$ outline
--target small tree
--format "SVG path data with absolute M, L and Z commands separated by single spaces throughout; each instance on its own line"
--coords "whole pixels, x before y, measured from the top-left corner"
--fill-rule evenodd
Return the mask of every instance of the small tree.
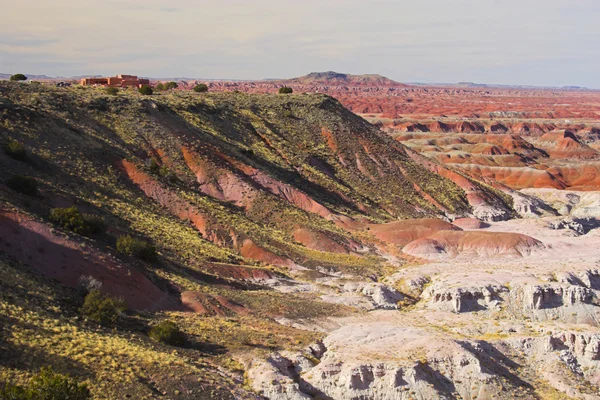
M 109 87 L 105 90 L 108 95 L 116 96 L 119 92 L 119 89 L 115 87 Z
M 102 294 L 97 288 L 89 292 L 85 297 L 83 306 L 80 308 L 80 312 L 89 319 L 99 324 L 106 326 L 114 326 L 118 319 L 119 315 L 127 309 L 127 306 L 124 300 L 120 299 L 116 299 L 107 295 Z
M 5 153 L 12 158 L 16 160 L 23 161 L 27 161 L 27 154 L 24 146 L 20 143 L 15 140 L 11 140 L 5 147 Z
M 179 328 L 176 324 L 170 321 L 164 321 L 151 328 L 149 335 L 153 340 L 170 345 L 175 346 L 181 346 L 185 344 L 185 335 Z
M 197 85 L 196 85 L 193 90 L 196 92 L 201 93 L 208 92 L 208 87 L 206 84 L 202 83 Z
M 26 81 L 28 78 L 23 74 L 19 73 L 19 74 L 12 75 L 10 78 L 10 81 Z
M 177 89 L 178 85 L 176 82 L 172 81 L 171 82 L 167 82 L 165 85 L 165 90 Z
M 161 91 L 165 90 L 165 85 L 161 82 L 160 82 L 156 84 L 154 88 L 156 89 L 154 90 Z
M 138 91 L 139 91 L 140 94 L 145 95 L 152 95 L 153 93 L 153 91 L 151 87 L 147 85 L 144 85 L 140 87 Z
M 37 182 L 34 178 L 26 176 L 16 175 L 9 179 L 6 183 L 9 188 L 18 192 L 31 196 L 37 195 Z
M 279 88 L 279 93 L 282 94 L 289 94 L 293 93 L 293 89 L 289 87 L 283 87 Z
M 129 235 L 125 236 L 122 236 L 117 239 L 117 251 L 123 254 L 134 256 L 143 260 L 149 262 L 155 261 L 157 257 L 155 247 L 151 244 L 147 242 L 133 237 Z
M 86 384 L 81 384 L 69 376 L 56 373 L 49 367 L 44 367 L 39 373 L 34 376 L 26 387 L 8 384 L 2 389 L 0 389 L 0 398 L 10 400 L 88 400 L 91 396 Z

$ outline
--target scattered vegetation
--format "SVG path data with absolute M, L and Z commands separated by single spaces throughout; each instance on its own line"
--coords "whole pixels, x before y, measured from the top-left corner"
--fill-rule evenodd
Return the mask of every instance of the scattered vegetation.
M 293 93 L 293 89 L 289 87 L 284 87 L 286 86 L 279 88 L 279 93 L 282 94 L 289 94 Z
M 202 83 L 197 85 L 193 88 L 194 92 L 202 93 L 207 92 L 208 92 L 208 87 L 206 84 Z
M 38 192 L 38 185 L 36 179 L 28 176 L 16 175 L 9 179 L 6 183 L 8 187 L 15 191 L 31 196 L 36 196 Z
M 153 94 L 153 90 L 150 86 L 146 85 L 142 85 L 138 90 L 140 94 L 145 95 L 151 95 Z
M 7 400 L 85 400 L 90 398 L 90 392 L 86 384 L 80 383 L 68 376 L 56 373 L 51 368 L 45 367 L 37 374 L 32 378 L 28 385 L 24 387 L 12 384 L 8 384 L 2 389 L 0 389 L 0 399 Z
M 221 375 L 209 373 L 208 365 L 224 365 L 239 352 L 252 356 L 277 349 L 300 349 L 322 336 L 318 333 L 302 331 L 276 323 L 273 318 L 308 319 L 352 314 L 352 308 L 326 303 L 302 294 L 283 294 L 268 290 L 241 290 L 237 287 L 253 286 L 242 281 L 252 268 L 281 274 L 282 270 L 241 256 L 233 240 L 251 239 L 259 249 L 310 268 L 378 276 L 386 262 L 370 253 L 356 255 L 313 250 L 294 240 L 293 231 L 299 227 L 339 244 L 362 240 L 326 219 L 297 207 L 309 201 L 303 197 L 291 199 L 298 193 L 307 195 L 338 215 L 369 217 L 375 220 L 414 216 L 415 205 L 428 211 L 413 194 L 412 181 L 398 184 L 404 177 L 390 166 L 403 165 L 414 181 L 431 180 L 425 191 L 446 189 L 426 173 L 411 170 L 409 162 L 391 150 L 392 142 L 373 146 L 380 139 L 374 128 L 326 96 L 258 96 L 249 94 L 211 93 L 200 96 L 182 90 L 152 99 L 160 106 L 150 116 L 142 98 L 124 89 L 117 98 L 109 98 L 103 90 L 68 88 L 56 93 L 52 89 L 0 83 L 0 95 L 21 106 L 19 113 L 4 113 L 7 137 L 26 137 L 40 165 L 52 165 L 55 176 L 40 168 L 31 168 L 31 175 L 44 185 L 44 195 L 55 196 L 75 204 L 84 199 L 91 209 L 99 209 L 118 230 L 132 233 L 117 239 L 117 251 L 152 262 L 158 256 L 152 243 L 160 246 L 161 268 L 144 269 L 144 275 L 166 292 L 174 285 L 180 290 L 195 290 L 206 293 L 219 315 L 208 316 L 127 312 L 128 318 L 118 321 L 125 304 L 101 294 L 99 282 L 88 276 L 80 279 L 81 289 L 89 293 L 80 309 L 81 294 L 75 289 L 60 288 L 76 301 L 55 300 L 41 283 L 59 285 L 42 279 L 22 287 L 23 275 L 16 280 L 0 268 L 0 341 L 15 343 L 11 356 L 19 372 L 0 366 L 0 383 L 14 376 L 21 385 L 29 372 L 40 368 L 26 344 L 35 342 L 35 348 L 56 355 L 90 372 L 90 388 L 95 395 L 108 387 L 114 390 L 108 398 L 123 398 L 122 388 L 136 388 L 151 396 L 142 381 L 154 375 L 168 380 L 170 375 L 184 370 L 197 384 L 199 376 L 207 376 L 230 390 Z M 254 179 L 254 168 L 287 186 L 266 190 L 257 184 L 246 196 L 254 203 L 238 207 L 200 192 L 197 173 L 182 155 L 183 146 L 200 155 L 210 183 L 217 187 L 220 179 L 232 177 L 227 183 L 237 184 L 233 172 L 245 180 Z M 140 165 L 149 160 L 142 170 L 153 175 L 161 188 L 183 201 L 182 209 L 167 210 L 133 184 L 117 165 L 122 158 Z M 52 211 L 54 223 L 83 233 L 94 220 L 103 226 L 103 220 L 70 207 Z M 154 345 L 151 341 L 174 336 L 178 329 L 187 342 L 174 356 L 167 347 Z M 47 217 L 50 204 L 41 199 L 27 211 Z M 154 333 L 143 334 L 144 328 L 128 331 L 125 326 L 139 322 L 138 327 L 156 326 Z M 75 315 L 78 308 L 88 319 L 114 328 L 102 329 Z M 354 160 L 358 157 L 374 180 L 355 168 Z M 82 112 L 87 116 L 72 124 L 64 117 Z M 105 238 L 92 238 L 100 251 L 107 246 Z M 214 297 L 234 303 L 232 310 L 219 304 Z M 198 349 L 212 353 L 198 363 Z M 179 185 L 163 184 L 172 177 L 178 179 Z M 95 112 L 102 101 L 109 112 Z M 233 286 L 212 284 L 226 279 Z M 169 320 L 177 329 L 156 322 Z M 205 225 L 200 235 L 197 221 Z M 341 166 L 339 159 L 345 159 L 349 166 Z M 213 387 L 204 380 L 202 388 Z M 384 160 L 377 164 L 370 156 Z M 168 168 L 158 160 L 168 160 Z M 9 334 L 1 326 L 10 326 Z M 161 383 L 161 388 L 175 386 Z
M 84 303 L 80 310 L 83 315 L 89 319 L 101 325 L 108 326 L 114 326 L 122 312 L 124 312 L 127 308 L 126 303 L 121 299 L 116 299 L 104 294 L 99 290 L 96 289 L 91 291 L 85 296 Z
M 24 74 L 18 73 L 19 74 L 15 74 L 10 77 L 10 81 L 25 81 L 28 79 Z
M 98 234 L 102 233 L 107 229 L 103 218 L 92 214 L 81 214 L 75 206 L 67 208 L 55 208 L 50 211 L 50 220 L 55 223 L 66 229 L 72 230 L 74 232 L 83 235 Z
M 151 244 L 143 240 L 135 238 L 129 235 L 118 237 L 117 244 L 117 249 L 120 253 L 136 257 L 148 262 L 152 262 L 156 260 L 157 256 L 155 247 Z
M 19 161 L 27 161 L 27 154 L 24 145 L 15 140 L 10 140 L 5 148 L 5 153 L 12 158 Z
M 174 346 L 182 346 L 185 342 L 185 335 L 176 324 L 170 321 L 164 321 L 151 328 L 149 335 L 155 341 Z
M 175 89 L 179 86 L 178 85 L 176 82 L 172 81 L 164 83 L 160 82 L 159 82 L 155 85 L 154 89 L 158 91 L 162 91 Z
M 107 87 L 105 90 L 105 92 L 109 95 L 115 96 L 116 95 L 119 93 L 119 89 L 115 87 Z
M 153 159 L 149 159 L 145 162 L 147 167 L 151 173 L 165 179 L 171 183 L 175 183 L 177 180 L 177 175 L 172 171 L 165 165 L 161 166 Z

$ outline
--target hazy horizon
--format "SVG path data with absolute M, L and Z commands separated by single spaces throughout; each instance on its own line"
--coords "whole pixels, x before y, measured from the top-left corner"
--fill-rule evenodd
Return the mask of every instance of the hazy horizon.
M 177 77 L 249 80 L 298 77 L 310 72 L 333 71 L 355 74 L 378 73 L 400 82 L 442 83 L 473 82 L 495 85 L 564 86 L 580 86 L 600 88 L 596 65 L 600 62 L 600 54 L 597 50 L 600 29 L 594 20 L 600 5 L 592 0 L 548 0 L 541 6 L 532 0 L 498 0 L 466 1 L 426 0 L 418 3 L 384 0 L 366 2 L 355 0 L 258 1 L 225 0 L 219 3 L 207 1 L 175 0 L 165 5 L 163 1 L 109 0 L 103 2 L 63 0 L 25 0 L 6 4 L 0 17 L 0 72 L 69 77 L 88 74 L 110 75 L 128 73 L 157 78 Z

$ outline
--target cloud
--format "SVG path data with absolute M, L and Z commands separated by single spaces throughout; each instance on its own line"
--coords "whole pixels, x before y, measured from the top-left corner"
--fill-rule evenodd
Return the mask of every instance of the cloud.
M 166 7 L 164 0 L 108 0 L 101 2 L 89 0 L 23 0 L 4 4 L 0 18 L 0 49 L 3 53 L 0 70 L 13 68 L 48 74 L 85 74 L 87 69 L 106 74 L 118 73 L 117 67 L 140 75 L 233 78 L 289 77 L 314 71 L 335 69 L 355 73 L 382 73 L 398 80 L 448 81 L 477 80 L 502 83 L 575 84 L 600 87 L 600 80 L 594 67 L 600 60 L 597 44 L 600 38 L 600 28 L 594 19 L 600 10 L 600 3 L 593 0 L 547 0 L 541 6 L 538 0 L 422 0 L 418 2 L 393 0 L 252 0 L 171 0 Z M 532 64 L 541 70 L 531 74 Z

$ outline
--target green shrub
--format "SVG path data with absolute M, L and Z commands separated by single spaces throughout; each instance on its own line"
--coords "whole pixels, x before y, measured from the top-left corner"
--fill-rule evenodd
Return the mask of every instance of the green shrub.
M 89 390 L 85 384 L 81 384 L 68 376 L 56 373 L 50 368 L 44 367 L 39 373 L 34 376 L 26 387 L 8 384 L 2 389 L 0 389 L 0 399 L 7 400 L 85 400 L 91 398 Z
M 105 90 L 108 95 L 113 95 L 113 96 L 118 94 L 119 93 L 119 89 L 115 87 L 109 87 L 105 89 Z
M 13 75 L 10 77 L 10 81 L 26 81 L 28 78 L 23 74 L 19 74 L 21 73 Z
M 27 154 L 24 146 L 20 143 L 15 140 L 11 140 L 5 147 L 5 153 L 12 158 L 21 161 L 27 161 Z
M 102 325 L 107 326 L 113 326 L 117 321 L 120 314 L 127 309 L 126 303 L 121 299 L 116 299 L 102 293 L 96 289 L 89 292 L 84 299 L 84 303 L 80 310 L 81 313 L 89 319 Z
M 139 258 L 145 261 L 151 262 L 156 259 L 156 252 L 155 247 L 151 244 L 145 241 L 135 238 L 128 235 L 119 237 L 117 241 L 117 249 L 120 253 L 132 256 Z
M 175 346 L 182 346 L 185 342 L 185 335 L 179 328 L 176 324 L 170 321 L 164 321 L 150 329 L 149 335 L 153 340 L 170 345 Z
M 176 82 L 172 81 L 171 82 L 167 82 L 164 86 L 166 91 L 167 90 L 175 89 L 179 86 L 178 85 Z
M 146 160 L 146 165 L 150 172 L 154 174 L 158 174 L 159 170 L 160 170 L 160 166 L 157 162 L 157 161 L 151 158 L 150 158 Z
M 67 208 L 55 208 L 50 211 L 50 220 L 55 223 L 66 229 L 72 230 L 74 232 L 83 235 L 96 234 L 103 233 L 106 228 L 104 221 L 101 217 L 90 214 L 81 214 L 75 206 Z
M 90 234 L 101 234 L 105 232 L 107 227 L 104 218 L 93 214 L 84 214 L 82 215 Z
M 37 193 L 37 182 L 34 178 L 26 176 L 16 175 L 9 179 L 6 183 L 9 188 L 18 192 L 31 196 L 35 196 Z
M 289 94 L 293 93 L 293 89 L 289 87 L 283 87 L 279 88 L 279 93 L 282 94 Z
M 51 210 L 50 215 L 50 220 L 55 223 L 66 229 L 72 230 L 76 233 L 80 234 L 84 234 L 88 233 L 88 231 L 83 217 L 76 207 L 73 206 L 68 208 L 55 208 Z
M 157 83 L 154 87 L 154 89 L 158 91 L 161 91 L 165 90 L 165 85 L 161 82 Z
M 201 93 L 208 92 L 208 87 L 206 84 L 202 83 L 197 85 L 192 89 L 196 92 Z
M 138 89 L 139 93 L 143 95 L 152 95 L 153 93 L 153 91 L 151 87 L 147 85 L 144 85 Z

